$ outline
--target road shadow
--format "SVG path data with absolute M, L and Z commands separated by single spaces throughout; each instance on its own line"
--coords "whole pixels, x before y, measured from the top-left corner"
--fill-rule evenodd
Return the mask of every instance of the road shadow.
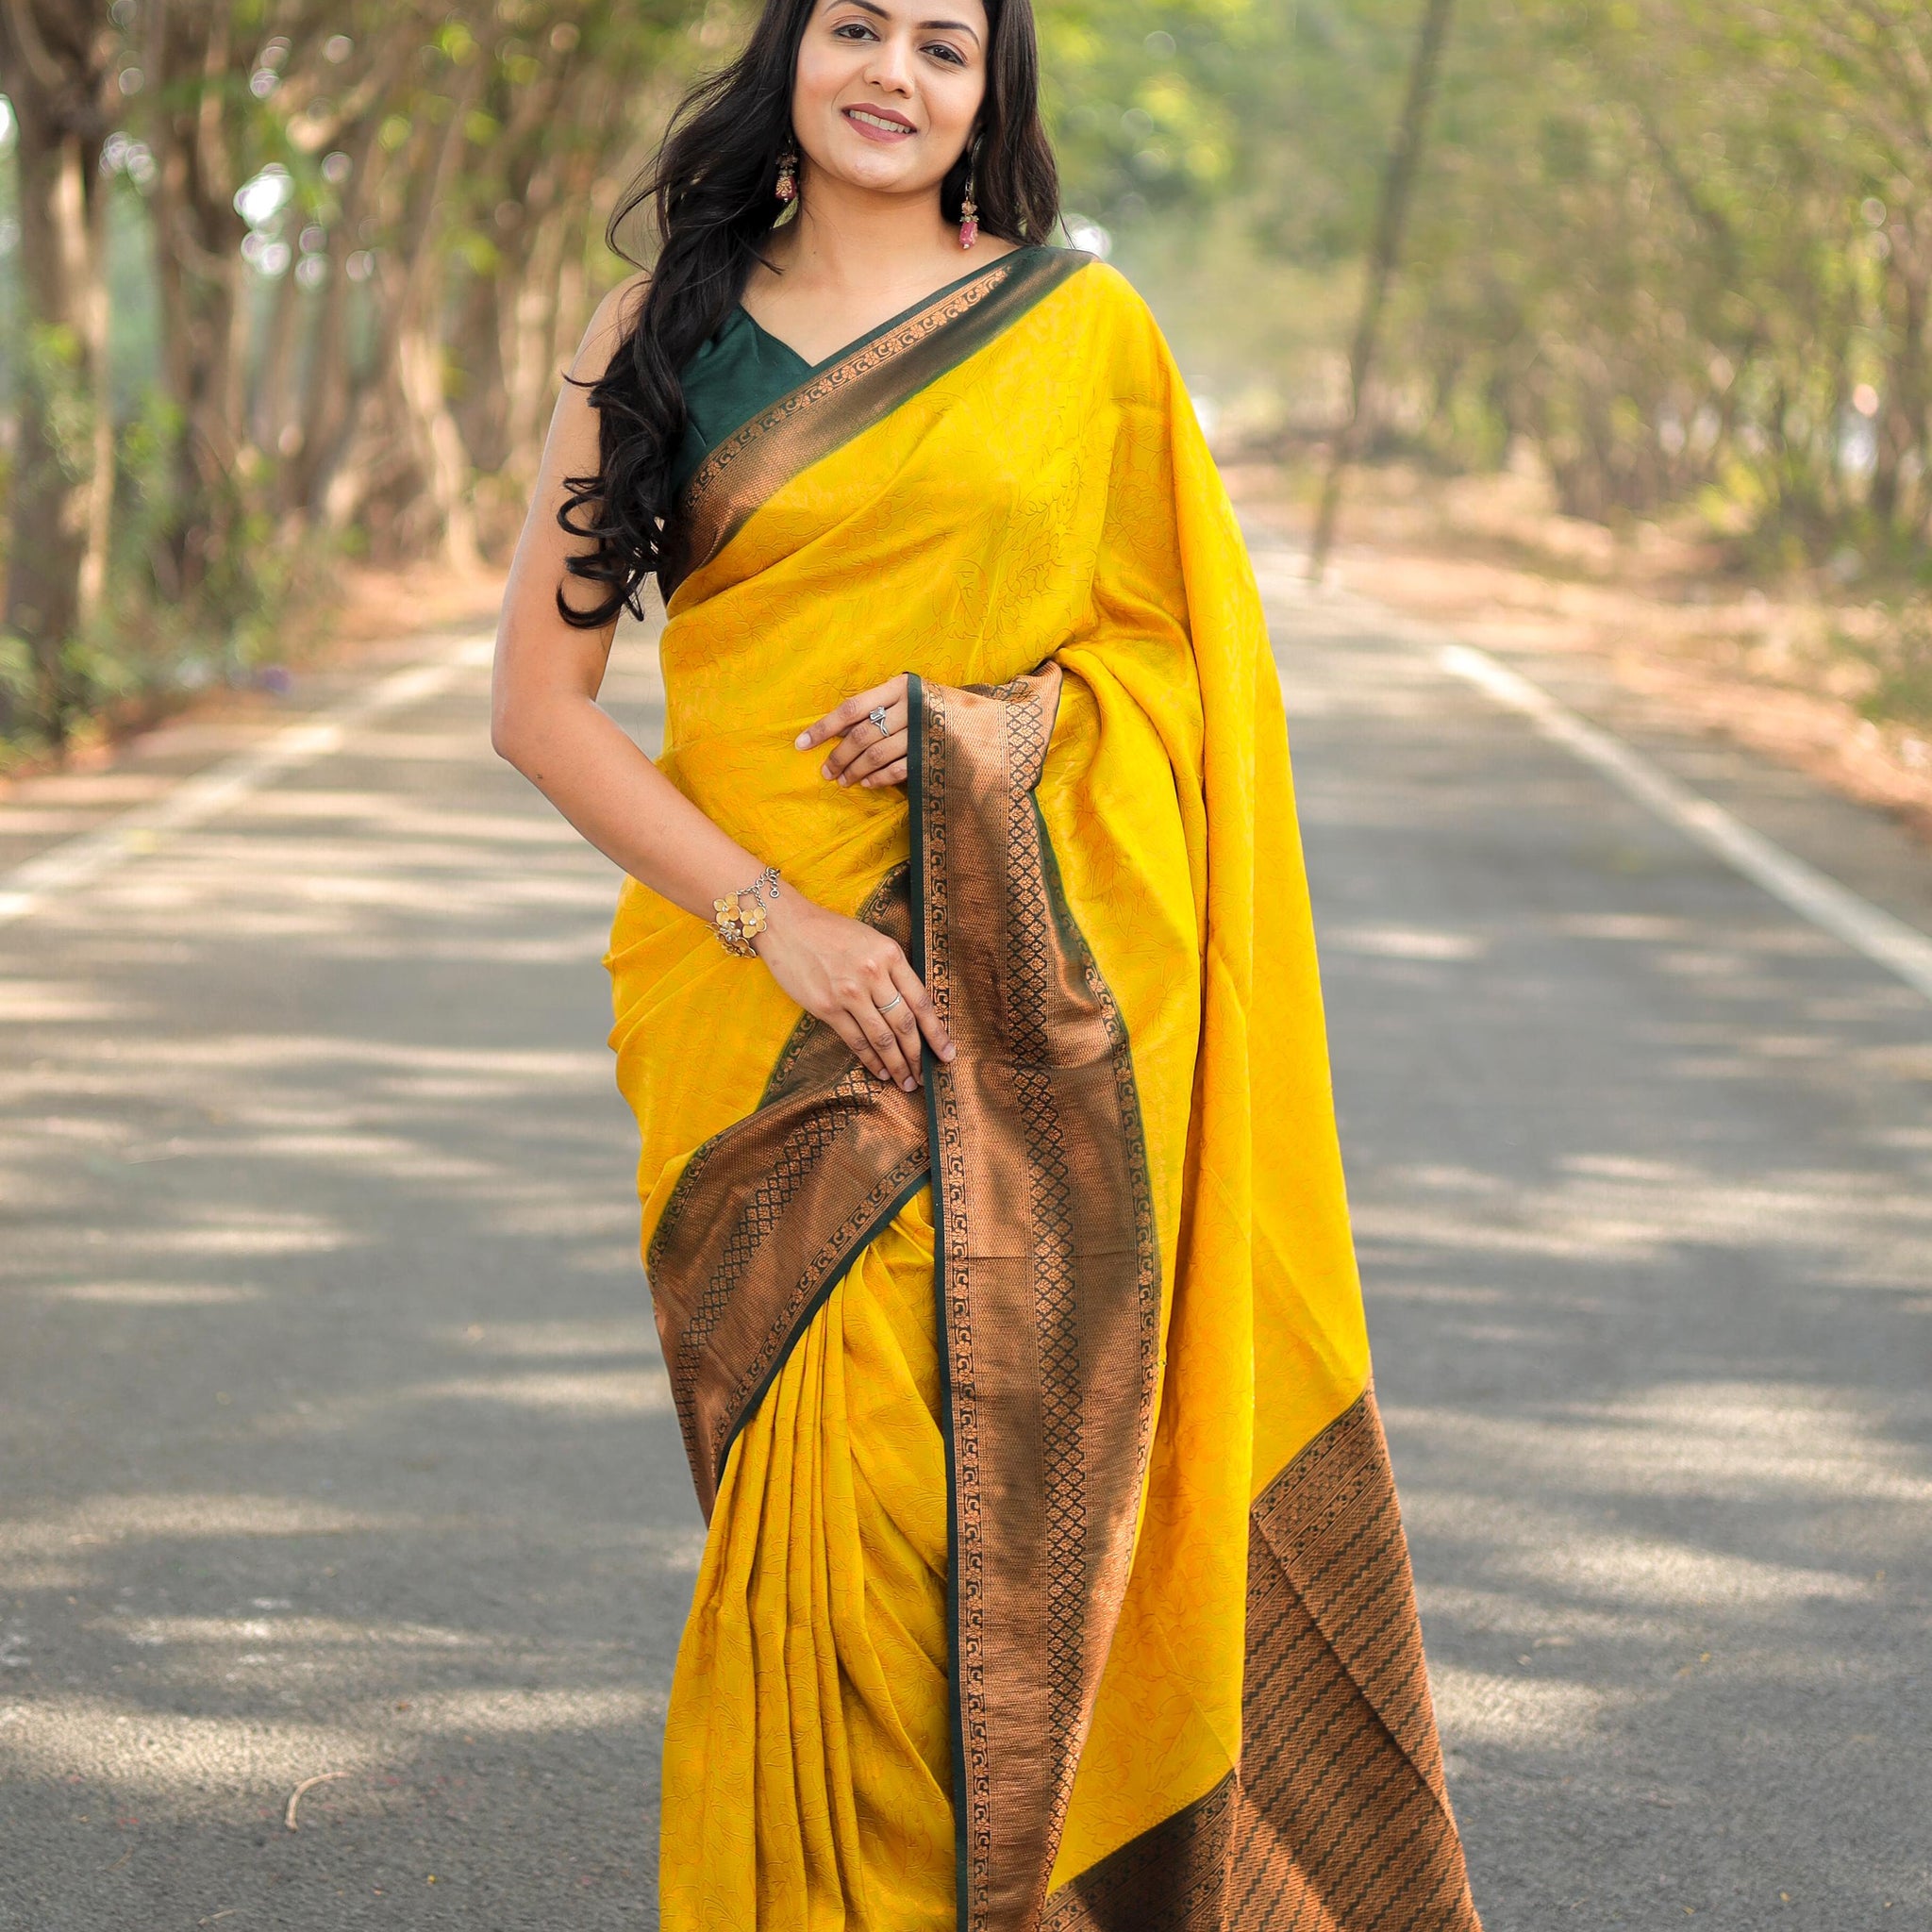
M 0 986 L 5 1101 L 0 1157 L 8 1216 L 3 1441 L 8 1491 L 0 1530 L 0 1743 L 8 1850 L 0 1924 L 47 1932 L 142 1925 L 597 1927 L 654 1924 L 658 1757 L 665 1689 L 703 1539 L 636 1249 L 635 1129 L 611 1079 L 603 947 L 618 877 L 487 749 L 482 669 L 193 833 L 161 843 L 80 898 L 8 930 Z M 619 648 L 611 708 L 649 742 L 662 726 L 653 651 L 636 637 Z
M 1932 1564 L 1932 1016 L 1915 994 L 1803 924 L 1401 643 L 1311 608 L 1284 613 L 1281 637 L 1353 1201 L 1382 1397 L 1416 1563 L 1453 1788 L 1489 1932 L 1575 1925 L 1893 1925 L 1927 1915 Z

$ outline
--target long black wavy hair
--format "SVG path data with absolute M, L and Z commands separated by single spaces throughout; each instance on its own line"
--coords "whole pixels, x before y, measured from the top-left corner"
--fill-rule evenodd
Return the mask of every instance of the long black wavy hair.
M 727 69 L 695 85 L 679 104 L 654 160 L 613 209 L 606 238 L 613 251 L 643 267 L 621 243 L 620 233 L 635 210 L 651 204 L 658 244 L 643 302 L 602 377 L 582 384 L 600 413 L 599 469 L 594 475 L 567 478 L 558 521 L 567 532 L 594 545 L 591 554 L 570 556 L 567 569 L 603 591 L 595 605 L 576 610 L 557 591 L 558 614 L 577 628 L 602 628 L 626 608 L 641 617 L 643 582 L 665 564 L 664 524 L 671 508 L 671 470 L 688 423 L 679 373 L 736 304 L 783 208 L 775 193 L 778 161 L 791 137 L 791 107 L 796 54 L 819 0 L 767 0 L 743 53 Z M 1039 111 L 1039 59 L 1031 0 L 985 0 L 990 34 L 976 157 L 964 152 L 941 182 L 941 202 L 946 221 L 958 221 L 970 159 L 981 229 L 1014 243 L 1045 241 L 1059 218 L 1058 172 Z

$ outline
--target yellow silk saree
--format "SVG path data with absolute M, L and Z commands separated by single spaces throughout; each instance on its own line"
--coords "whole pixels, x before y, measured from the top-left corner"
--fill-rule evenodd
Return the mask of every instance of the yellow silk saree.
M 1117 273 L 1073 250 L 1013 252 L 821 367 L 712 448 L 678 501 L 662 654 L 672 780 L 798 892 L 893 932 L 925 979 L 960 1049 L 912 1095 L 873 1079 L 754 962 L 726 956 L 703 924 L 629 881 L 610 938 L 618 1080 L 639 1121 L 645 1268 L 708 1537 L 675 1676 L 665 1739 L 659 1904 L 666 1932 L 1003 1932 L 1260 1928 L 1454 1932 L 1477 1926 L 1446 1793 L 1397 1507 L 1371 1387 L 1277 677 L 1245 551 L 1179 377 L 1147 309 Z M 792 739 L 844 696 L 909 672 L 911 767 L 904 791 L 839 789 Z

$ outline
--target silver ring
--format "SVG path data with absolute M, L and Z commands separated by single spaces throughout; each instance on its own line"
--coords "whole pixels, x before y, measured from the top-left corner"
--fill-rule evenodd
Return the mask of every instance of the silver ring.
M 882 1014 L 889 1012 L 894 1008 L 902 1003 L 903 996 L 895 993 L 891 999 L 883 1005 L 876 1008 L 877 1011 Z
M 867 714 L 869 720 L 883 738 L 888 734 L 888 711 L 884 706 L 876 706 Z

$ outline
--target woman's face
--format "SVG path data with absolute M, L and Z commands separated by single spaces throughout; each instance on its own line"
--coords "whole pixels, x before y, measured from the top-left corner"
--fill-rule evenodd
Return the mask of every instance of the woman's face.
M 933 192 L 971 140 L 985 92 L 987 20 L 983 0 L 819 0 L 799 47 L 792 95 L 792 126 L 808 168 L 871 192 L 899 194 Z

